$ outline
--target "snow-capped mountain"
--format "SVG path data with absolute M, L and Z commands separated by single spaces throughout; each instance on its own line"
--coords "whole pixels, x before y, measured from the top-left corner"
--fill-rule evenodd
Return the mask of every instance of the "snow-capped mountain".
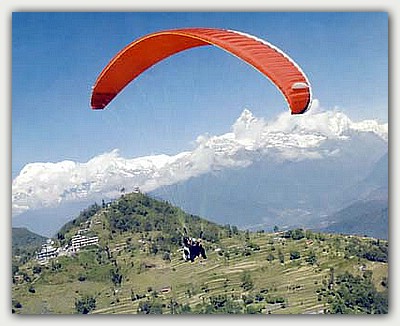
M 381 124 L 372 120 L 354 122 L 340 111 L 323 111 L 318 108 L 318 102 L 315 102 L 312 109 L 305 114 L 293 116 L 286 112 L 281 114 L 274 121 L 266 121 L 253 115 L 250 110 L 245 109 L 233 125 L 230 132 L 217 136 L 203 135 L 198 137 L 194 149 L 173 156 L 159 155 L 134 158 L 122 158 L 117 150 L 99 155 L 86 162 L 65 161 L 53 163 L 33 163 L 26 165 L 12 183 L 12 202 L 13 216 L 32 210 L 54 207 L 62 204 L 116 198 L 123 187 L 128 192 L 138 187 L 144 192 L 167 193 L 167 188 L 181 185 L 206 175 L 231 171 L 240 174 L 253 169 L 254 180 L 248 180 L 249 184 L 257 180 L 256 166 L 268 166 L 269 173 L 291 164 L 304 170 L 296 171 L 300 175 L 313 173 L 307 167 L 313 164 L 317 166 L 325 166 L 326 171 L 346 166 L 344 176 L 349 171 L 349 177 L 357 180 L 357 173 L 361 173 L 359 163 L 366 169 L 371 167 L 387 150 L 388 132 L 388 124 Z M 320 168 L 315 174 L 323 174 L 324 170 Z M 366 176 L 360 175 L 359 180 Z M 356 169 L 349 169 L 350 165 Z
M 78 201 L 95 199 L 99 196 L 110 198 L 117 196 L 124 185 L 143 185 L 146 181 L 155 177 L 158 171 L 180 157 L 170 157 L 166 155 L 151 156 L 134 159 L 125 159 L 119 156 L 118 151 L 114 151 L 97 156 L 85 163 L 81 163 L 70 161 L 64 161 L 56 163 L 32 163 L 25 166 L 17 177 L 13 180 L 12 191 L 13 214 L 17 215 L 26 210 L 47 207 L 54 207 L 65 201 Z

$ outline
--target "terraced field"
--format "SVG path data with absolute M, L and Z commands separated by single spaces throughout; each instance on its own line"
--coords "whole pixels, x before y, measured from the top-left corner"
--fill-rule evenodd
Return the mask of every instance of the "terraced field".
M 317 290 L 327 286 L 332 268 L 336 274 L 347 270 L 357 274 L 363 269 L 372 270 L 376 278 L 376 286 L 379 287 L 382 276 L 387 274 L 387 264 L 363 260 L 356 257 L 344 258 L 343 249 L 350 237 L 327 235 L 324 241 L 316 240 L 312 242 L 304 238 L 300 240 L 283 239 L 274 234 L 255 233 L 247 240 L 242 237 L 224 239 L 218 244 L 205 243 L 209 259 L 198 259 L 193 263 L 183 261 L 179 249 L 171 255 L 171 261 L 165 261 L 158 255 L 148 254 L 145 243 L 132 253 L 130 249 L 124 248 L 114 253 L 123 277 L 121 286 L 114 286 L 108 279 L 108 274 L 99 267 L 95 268 L 98 275 L 94 278 L 87 272 L 88 280 L 78 282 L 78 276 L 85 273 L 85 265 L 93 264 L 93 257 L 96 252 L 95 248 L 79 253 L 79 257 L 62 257 L 58 260 L 64 268 L 57 272 L 45 272 L 33 282 L 36 292 L 30 294 L 25 283 L 13 289 L 16 299 L 23 303 L 22 313 L 74 313 L 74 305 L 77 297 L 92 296 L 96 298 L 96 308 L 91 312 L 97 314 L 133 314 L 138 312 L 139 303 L 145 300 L 158 300 L 163 306 L 163 313 L 171 313 L 171 301 L 190 306 L 195 313 L 197 305 L 208 301 L 210 297 L 225 295 L 242 304 L 242 295 L 254 296 L 261 291 L 265 294 L 263 299 L 257 303 L 262 313 L 281 314 L 318 313 L 328 307 L 326 302 L 318 300 Z M 312 250 L 317 257 L 317 264 L 311 265 L 304 260 Z M 242 285 L 245 272 L 249 275 L 252 285 L 251 289 L 245 290 Z M 268 298 L 285 298 L 283 303 L 267 303 Z M 290 260 L 290 254 L 293 250 L 300 252 L 300 259 Z M 279 250 L 284 257 L 284 263 L 280 262 L 276 256 Z M 250 250 L 245 245 L 250 242 L 257 248 Z M 266 258 L 271 254 L 276 258 L 270 261 Z M 136 294 L 144 297 L 140 299 L 131 298 Z M 129 234 L 124 240 L 132 239 L 133 234 Z M 89 280 L 95 278 L 97 282 Z

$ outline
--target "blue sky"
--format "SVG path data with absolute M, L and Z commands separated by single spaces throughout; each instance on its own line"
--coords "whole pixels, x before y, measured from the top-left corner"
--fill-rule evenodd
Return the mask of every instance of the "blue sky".
M 325 109 L 338 108 L 354 120 L 371 119 L 388 122 L 388 16 L 385 12 L 347 13 L 204 13 L 14 13 L 12 19 L 12 176 L 15 177 L 24 165 L 31 162 L 55 162 L 66 160 L 84 162 L 94 156 L 118 148 L 124 157 L 134 157 L 160 153 L 173 154 L 193 148 L 192 142 L 201 134 L 219 134 L 227 132 L 244 108 L 248 108 L 258 117 L 272 119 L 287 108 L 284 99 L 271 82 L 245 63 L 217 48 L 205 47 L 182 52 L 152 67 L 126 88 L 105 110 L 92 111 L 89 104 L 92 86 L 101 70 L 115 54 L 132 41 L 147 34 L 165 29 L 187 27 L 212 27 L 234 29 L 265 39 L 280 48 L 294 59 L 308 76 L 313 88 L 313 95 Z

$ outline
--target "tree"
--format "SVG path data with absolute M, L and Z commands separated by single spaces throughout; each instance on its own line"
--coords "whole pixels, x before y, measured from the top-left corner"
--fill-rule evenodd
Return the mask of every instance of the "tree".
M 14 275 L 19 272 L 19 266 L 15 264 L 14 263 L 13 261 L 12 268 L 12 275 Z
M 185 304 L 183 305 L 179 305 L 175 311 L 175 313 L 180 314 L 191 314 L 191 308 L 189 304 Z
M 292 239 L 295 240 L 299 240 L 303 238 L 304 238 L 305 235 L 303 229 L 295 229 L 294 231 L 293 229 L 292 235 Z
M 275 258 L 273 254 L 271 253 L 268 254 L 266 259 L 268 260 L 266 261 L 272 262 Z
M 87 296 L 81 299 L 77 299 L 75 302 L 75 308 L 77 313 L 80 314 L 87 314 L 89 313 L 96 308 L 96 300 L 94 297 L 90 296 Z
M 242 275 L 241 279 L 242 283 L 241 285 L 244 290 L 247 291 L 248 291 L 252 289 L 254 285 L 250 275 L 246 270 Z
M 284 255 L 281 251 L 280 249 L 278 252 L 278 258 L 281 264 L 284 264 L 285 258 L 284 260 Z
M 138 314 L 163 314 L 162 304 L 159 302 L 155 300 L 149 301 L 151 300 L 146 300 L 148 301 L 142 301 L 140 302 L 137 310 Z
M 246 314 L 261 314 L 262 312 L 262 307 L 259 305 L 249 305 L 247 306 L 246 307 Z
M 225 227 L 227 233 L 227 237 L 231 238 L 232 236 L 232 232 L 230 224 L 226 224 Z
M 241 305 L 237 302 L 234 301 L 226 295 L 220 294 L 221 295 L 211 296 L 209 299 L 209 304 L 204 305 L 202 308 L 201 313 L 208 314 L 238 314 L 242 313 L 242 309 Z
M 111 276 L 111 280 L 115 286 L 120 286 L 122 282 L 122 274 L 119 273 L 119 269 L 117 268 L 116 270 L 112 269 L 110 272 Z
M 61 269 L 62 265 L 58 261 L 56 262 L 53 260 L 51 264 L 51 270 L 55 272 Z
M 308 257 L 306 258 L 306 262 L 310 264 L 311 265 L 313 265 L 317 263 L 317 257 L 315 253 L 316 252 L 310 252 Z
M 239 232 L 238 227 L 234 225 L 235 226 L 231 226 L 232 233 L 235 235 L 237 235 Z
M 12 302 L 13 306 L 18 309 L 22 308 L 22 304 L 18 301 L 13 299 Z
M 159 250 L 157 244 L 153 243 L 151 245 L 150 252 L 155 255 L 157 254 Z
M 291 251 L 290 254 L 290 260 L 295 260 L 300 258 L 300 252 L 296 251 Z
M 313 239 L 314 235 L 313 237 L 313 232 L 309 230 L 306 230 L 305 233 L 305 237 L 308 239 Z
M 332 288 L 334 283 L 335 278 L 334 275 L 334 268 L 332 267 L 330 267 L 329 285 L 327 286 L 330 288 Z
M 36 274 L 40 274 L 42 270 L 42 268 L 40 266 L 36 265 L 33 267 L 33 273 Z
M 171 256 L 170 252 L 165 252 L 164 251 L 163 260 L 171 262 Z
M 246 240 L 250 240 L 250 233 L 248 229 L 245 231 L 245 238 Z

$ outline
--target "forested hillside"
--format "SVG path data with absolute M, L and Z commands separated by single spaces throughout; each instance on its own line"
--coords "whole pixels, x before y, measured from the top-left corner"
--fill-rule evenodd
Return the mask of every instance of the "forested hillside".
M 46 238 L 30 231 L 26 228 L 12 228 L 12 256 L 23 256 L 26 254 L 28 255 L 39 248 Z

